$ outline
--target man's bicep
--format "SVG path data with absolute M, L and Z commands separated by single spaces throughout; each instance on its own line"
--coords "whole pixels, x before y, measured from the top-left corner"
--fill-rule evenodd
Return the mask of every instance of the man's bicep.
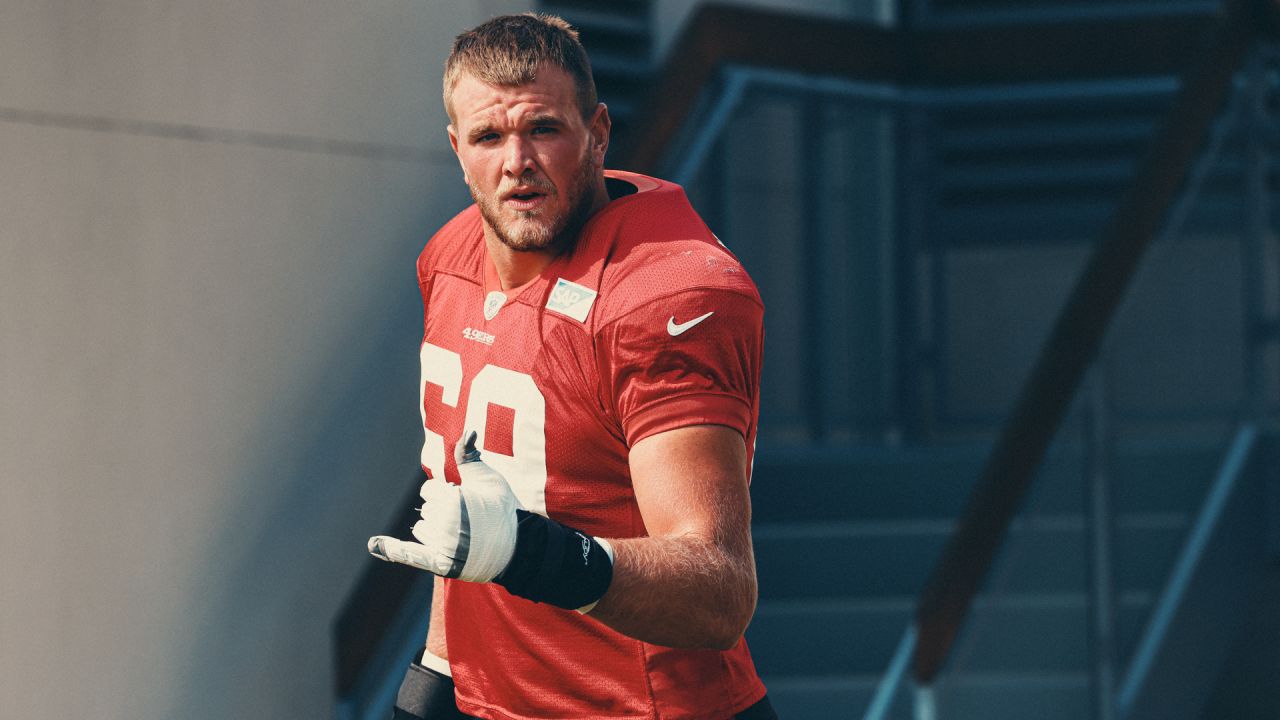
M 747 471 L 747 454 L 743 436 L 737 430 L 721 425 L 699 425 L 679 428 L 655 434 L 640 440 L 631 449 L 629 459 L 633 488 L 648 534 L 653 537 L 672 536 L 694 533 L 719 543 L 749 527 L 750 507 Z

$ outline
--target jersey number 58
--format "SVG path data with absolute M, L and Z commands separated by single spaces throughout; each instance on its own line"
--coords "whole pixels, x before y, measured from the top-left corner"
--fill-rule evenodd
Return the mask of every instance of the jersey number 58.
M 545 399 L 530 375 L 487 364 L 470 381 L 468 395 L 463 405 L 459 406 L 460 394 L 464 383 L 462 358 L 458 353 L 425 342 L 420 351 L 421 377 L 419 409 L 422 415 L 425 438 L 421 453 L 421 463 L 436 477 L 444 478 L 445 460 L 456 438 L 450 438 L 448 444 L 443 436 L 431 428 L 443 426 L 442 418 L 428 418 L 425 404 L 427 383 L 442 387 L 441 402 L 451 408 L 465 408 L 465 419 L 462 430 L 478 432 L 477 447 L 483 448 L 483 460 L 504 476 L 524 509 L 545 515 L 545 488 L 547 480 L 545 442 Z M 484 445 L 490 404 L 507 408 L 514 412 L 511 455 L 496 452 Z

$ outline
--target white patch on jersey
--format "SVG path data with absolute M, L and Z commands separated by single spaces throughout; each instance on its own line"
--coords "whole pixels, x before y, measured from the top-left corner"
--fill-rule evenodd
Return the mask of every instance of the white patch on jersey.
M 585 322 L 597 296 L 596 292 L 584 286 L 566 280 L 559 277 L 546 303 L 546 308 L 581 322 Z
M 488 293 L 484 301 L 483 313 L 486 321 L 491 320 L 495 317 L 508 299 L 504 293 L 495 290 Z

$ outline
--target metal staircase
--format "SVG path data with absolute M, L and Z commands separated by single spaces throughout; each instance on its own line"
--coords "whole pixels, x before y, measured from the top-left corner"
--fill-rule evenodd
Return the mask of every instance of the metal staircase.
M 919 594 L 989 449 L 983 445 L 943 449 L 849 451 L 815 459 L 761 450 L 753 481 L 754 534 L 762 598 L 747 637 L 775 704 L 783 717 L 854 718 L 865 710 L 910 621 Z M 992 589 L 978 598 L 970 623 L 982 629 L 957 652 L 964 670 L 955 674 L 939 701 L 953 718 L 1089 718 L 1091 701 L 1088 544 L 1089 538 L 1079 449 L 1061 448 L 1047 461 L 1028 511 L 1013 525 L 1004 566 Z M 1219 460 L 1217 448 L 1150 444 L 1128 448 L 1115 460 L 1119 643 L 1124 656 L 1130 655 Z
M 579 31 L 581 41 L 589 53 L 600 100 L 608 105 L 615 136 L 625 133 L 653 71 L 652 51 L 653 45 L 652 0 L 539 0 L 538 9 L 564 18 Z

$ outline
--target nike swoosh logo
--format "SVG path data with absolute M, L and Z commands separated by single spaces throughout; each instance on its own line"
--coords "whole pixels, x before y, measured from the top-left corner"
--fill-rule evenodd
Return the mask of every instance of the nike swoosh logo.
M 682 334 L 713 315 L 714 310 L 703 315 L 683 323 L 677 324 L 673 315 L 669 320 L 667 326 L 667 330 L 670 335 L 674 337 Z

